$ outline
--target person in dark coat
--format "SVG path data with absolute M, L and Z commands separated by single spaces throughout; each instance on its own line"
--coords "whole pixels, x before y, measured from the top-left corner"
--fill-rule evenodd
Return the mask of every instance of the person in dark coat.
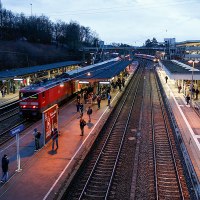
M 188 94 L 186 97 L 186 102 L 188 106 L 190 100 L 190 96 Z
M 87 112 L 87 114 L 89 118 L 89 122 L 91 122 L 91 119 L 92 109 L 89 105 Z
M 54 128 L 53 134 L 52 137 L 52 151 L 54 151 L 54 145 L 56 142 L 56 149 L 58 149 L 58 136 L 59 136 L 57 128 Z
M 77 112 L 79 112 L 80 106 L 80 102 L 77 102 L 76 104 Z
M 80 114 L 80 118 L 82 118 L 83 114 L 84 107 L 82 102 L 79 107 Z
M 101 96 L 99 95 L 98 94 L 97 99 L 98 109 L 100 109 L 101 100 Z
M 198 96 L 199 92 L 198 87 L 195 91 L 196 95 L 196 100 L 198 100 Z
M 169 76 L 165 76 L 166 83 L 167 83 L 168 77 Z
M 9 160 L 7 155 L 5 154 L 2 159 L 2 169 L 3 175 L 2 176 L 1 183 L 3 183 L 7 182 L 8 178 L 8 170 Z
M 36 127 L 34 130 L 35 144 L 35 151 L 38 151 L 40 148 L 40 140 L 41 134 L 37 129 Z
M 85 120 L 82 118 L 81 117 L 80 122 L 81 136 L 85 135 L 84 134 L 84 128 L 86 124 Z

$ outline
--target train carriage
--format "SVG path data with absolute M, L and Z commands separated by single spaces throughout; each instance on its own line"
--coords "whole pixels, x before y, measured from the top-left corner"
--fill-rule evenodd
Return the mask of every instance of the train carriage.
M 59 104 L 64 100 L 70 96 L 75 92 L 75 88 L 72 86 L 74 85 L 72 80 L 68 78 L 67 79 L 63 79 L 57 80 L 59 79 L 48 81 L 45 83 L 34 84 L 30 86 L 25 87 L 20 90 L 19 96 L 20 102 L 19 101 L 20 113 L 24 116 L 37 116 L 41 115 L 43 111 L 55 104 Z

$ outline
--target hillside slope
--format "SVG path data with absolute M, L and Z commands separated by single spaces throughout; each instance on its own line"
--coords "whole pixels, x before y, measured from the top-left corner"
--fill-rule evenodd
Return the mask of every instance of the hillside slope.
M 77 52 L 70 52 L 64 47 L 57 47 L 53 45 L 36 44 L 25 42 L 27 41 L 0 41 L 0 70 L 4 70 L 14 68 L 18 68 L 32 66 L 57 62 L 63 61 L 74 60 L 81 60 L 82 56 Z

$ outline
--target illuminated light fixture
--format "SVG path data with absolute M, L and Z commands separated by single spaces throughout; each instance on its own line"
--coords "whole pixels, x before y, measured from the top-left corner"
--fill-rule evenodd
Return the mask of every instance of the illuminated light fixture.
M 33 109 L 37 108 L 35 107 L 37 106 L 32 106 Z
M 25 104 L 23 107 L 22 105 L 22 108 L 26 108 Z
M 62 83 L 64 82 L 60 83 L 60 87 L 64 87 L 64 83 Z
M 108 81 L 103 81 L 98 83 L 102 84 L 110 84 L 110 82 Z
M 86 74 L 89 76 L 92 74 L 89 72 Z
M 80 84 L 89 84 L 89 82 L 87 81 L 79 81 Z
M 23 81 L 23 79 L 21 78 L 14 78 L 15 81 Z

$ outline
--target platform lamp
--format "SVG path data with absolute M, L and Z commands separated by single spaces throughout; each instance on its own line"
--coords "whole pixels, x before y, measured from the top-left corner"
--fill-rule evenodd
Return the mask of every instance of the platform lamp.
M 191 93 L 190 98 L 191 96 L 190 102 L 192 106 L 192 96 L 193 82 L 194 69 L 194 65 L 195 63 L 199 63 L 199 61 L 198 60 L 190 60 L 187 62 L 191 64 L 192 62 L 192 75 L 191 88 L 190 87 L 191 91 L 190 95 Z

